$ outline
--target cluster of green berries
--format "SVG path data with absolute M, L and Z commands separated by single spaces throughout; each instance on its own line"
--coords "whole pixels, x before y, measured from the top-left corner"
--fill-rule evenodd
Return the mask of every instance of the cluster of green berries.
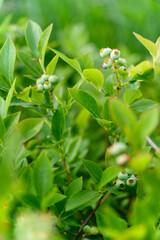
M 58 82 L 58 77 L 55 75 L 47 75 L 43 74 L 39 79 L 38 78 L 36 82 L 37 86 L 37 90 L 40 92 L 42 92 L 44 90 L 49 90 L 54 86 L 52 85 Z
M 103 59 L 104 57 L 104 61 L 102 65 L 102 68 L 105 69 L 109 68 L 113 66 L 113 64 L 117 65 L 118 67 L 123 69 L 124 70 L 123 68 L 127 67 L 126 66 L 126 61 L 125 59 L 120 57 L 121 53 L 118 49 L 112 49 L 108 47 L 106 48 L 102 48 L 100 51 L 100 55 Z
M 112 157 L 116 157 L 116 161 L 117 165 L 121 166 L 126 164 L 130 159 L 129 153 L 128 155 L 127 152 L 127 145 L 125 143 L 121 142 L 117 142 L 113 144 L 108 150 L 108 152 L 107 150 L 109 156 Z
M 129 169 L 126 168 L 125 170 L 118 173 L 117 179 L 115 184 L 116 188 L 121 189 L 119 190 L 123 190 L 127 184 L 128 187 L 134 187 L 137 183 L 137 177 L 133 174 L 133 170 Z
M 86 225 L 83 229 L 84 233 L 86 233 L 88 235 L 97 235 L 99 232 L 97 227 L 91 227 L 88 225 Z

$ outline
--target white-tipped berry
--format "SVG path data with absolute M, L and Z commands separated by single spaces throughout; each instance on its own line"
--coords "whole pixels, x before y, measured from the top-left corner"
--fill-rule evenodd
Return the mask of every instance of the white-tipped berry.
M 49 83 L 45 83 L 44 86 L 45 91 L 46 90 L 50 90 L 52 88 L 52 84 L 48 82 Z
M 45 80 L 41 78 L 37 79 L 36 84 L 39 85 L 37 84 L 42 84 L 42 86 L 45 82 Z
M 45 87 L 41 84 L 38 84 L 37 86 L 37 90 L 40 92 L 42 92 L 44 88 Z
M 110 52 L 110 57 L 114 60 L 118 60 L 120 56 L 120 51 L 117 49 L 113 49 L 111 53 Z
M 119 142 L 117 142 L 113 144 L 108 150 L 109 155 L 114 156 L 118 155 L 122 153 L 126 152 L 127 148 L 127 145 L 125 143 Z
M 102 68 L 105 69 L 112 67 L 113 63 L 112 59 L 108 58 L 106 59 L 104 59 L 104 63 L 102 64 Z
M 126 180 L 128 178 L 128 174 L 125 172 L 119 172 L 117 178 L 118 176 L 118 179 L 122 180 Z
M 117 188 L 122 190 L 122 188 L 123 190 L 125 186 L 125 182 L 120 180 L 117 180 L 115 185 Z
M 131 177 L 128 179 L 127 180 L 126 184 L 130 187 L 132 187 L 136 185 L 136 180 L 137 182 L 136 178 Z
M 108 48 L 104 48 L 100 49 L 100 56 L 104 58 L 110 55 L 110 54 L 112 50 L 111 48 L 107 47 Z
M 126 66 L 126 59 L 120 57 L 117 61 L 118 64 L 122 66 Z
M 46 82 L 49 78 L 49 75 L 47 75 L 43 74 L 41 78 L 45 80 Z
M 54 83 L 58 81 L 58 77 L 55 75 L 51 75 L 48 80 L 50 83 Z
M 130 158 L 128 154 L 123 154 L 119 155 L 116 159 L 116 163 L 120 166 L 124 165 L 125 164 L 129 161 Z

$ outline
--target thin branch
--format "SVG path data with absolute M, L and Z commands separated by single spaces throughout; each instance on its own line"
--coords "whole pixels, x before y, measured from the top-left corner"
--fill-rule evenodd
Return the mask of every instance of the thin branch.
M 159 150 L 160 152 L 160 149 L 152 140 L 148 135 L 146 138 L 148 142 L 152 147 L 154 149 L 158 152 Z
M 64 157 L 62 158 L 64 169 L 65 167 L 65 170 L 67 178 L 69 185 L 71 182 L 71 178 L 67 167 L 65 158 Z
M 74 239 L 74 240 L 78 240 L 78 239 L 82 232 L 84 227 L 85 227 L 90 220 L 92 218 L 96 211 L 100 206 L 112 193 L 108 193 L 106 196 L 104 195 L 101 197 L 97 203 L 96 207 L 94 208 L 88 217 L 84 222 L 78 231 L 75 238 Z
M 115 77 L 116 91 L 116 97 L 118 98 L 119 93 L 118 82 L 118 78 L 116 70 L 116 67 L 114 63 L 113 66 Z

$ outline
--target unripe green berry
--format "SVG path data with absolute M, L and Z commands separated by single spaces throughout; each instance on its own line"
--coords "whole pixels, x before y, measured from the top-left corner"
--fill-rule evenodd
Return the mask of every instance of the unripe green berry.
M 126 184 L 130 187 L 132 187 L 136 185 L 136 179 L 132 177 L 131 177 L 128 179 L 127 180 Z
M 120 55 L 120 51 L 117 49 L 113 49 L 110 55 L 110 57 L 114 60 L 115 60 L 119 59 Z
M 45 87 L 41 84 L 38 84 L 37 86 L 37 90 L 40 92 L 42 92 L 44 88 Z
M 100 56 L 104 58 L 108 56 L 109 56 L 110 52 L 111 54 L 112 49 L 108 47 L 106 48 L 102 48 L 100 51 Z
M 91 230 L 91 235 L 97 235 L 99 232 L 97 227 L 92 227 Z
M 102 64 L 102 68 L 105 69 L 112 67 L 113 63 L 112 59 L 108 58 L 106 59 L 104 59 L 104 63 Z
M 56 75 L 51 75 L 48 80 L 50 83 L 54 83 L 57 82 L 58 78 Z
M 91 234 L 91 227 L 88 225 L 86 225 L 86 227 L 85 225 L 83 229 L 84 233 L 89 234 Z
M 126 59 L 120 57 L 117 61 L 118 64 L 122 66 L 126 66 Z
M 128 178 L 128 174 L 126 172 L 122 173 L 124 172 L 119 172 L 118 175 L 118 179 L 122 180 L 126 180 Z
M 113 144 L 108 150 L 109 155 L 114 156 L 118 155 L 125 152 L 127 149 L 127 145 L 125 143 L 119 142 L 117 142 Z
M 49 75 L 47 75 L 43 74 L 42 76 L 42 80 L 43 78 L 46 82 L 49 78 Z
M 42 86 L 45 82 L 45 80 L 41 78 L 37 79 L 36 84 L 39 85 L 37 84 L 42 84 Z
M 122 190 L 122 188 L 123 190 L 125 186 L 125 182 L 120 180 L 117 180 L 115 185 L 117 188 Z
M 45 83 L 44 86 L 45 91 L 46 90 L 50 90 L 52 88 L 52 84 L 50 83 Z
M 132 175 L 133 174 L 133 170 L 127 168 L 123 169 L 125 170 L 127 174 Z

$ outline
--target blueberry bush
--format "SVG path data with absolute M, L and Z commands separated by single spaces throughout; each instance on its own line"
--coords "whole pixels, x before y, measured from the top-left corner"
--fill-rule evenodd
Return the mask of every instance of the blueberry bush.
M 122 57 L 120 49 L 112 49 L 106 46 L 100 50 L 96 67 L 91 53 L 87 52 L 76 59 L 71 59 L 59 51 L 53 48 L 49 40 L 52 29 L 52 24 L 43 31 L 37 23 L 30 21 L 26 25 L 25 34 L 26 44 L 21 46 L 14 44 L 11 38 L 7 38 L 0 51 L 0 184 L 0 239 L 5 240 L 87 240 L 91 239 L 118 240 L 158 240 L 160 236 L 160 229 L 159 225 L 160 217 L 160 197 L 159 193 L 160 179 L 159 146 L 160 142 L 159 113 L 159 103 L 151 99 L 145 98 L 143 84 L 151 84 L 156 74 L 160 60 L 160 37 L 155 43 L 134 32 L 134 35 L 150 53 L 153 61 L 145 60 L 136 65 L 128 64 L 126 59 Z M 53 57 L 48 62 L 45 57 L 49 51 Z

